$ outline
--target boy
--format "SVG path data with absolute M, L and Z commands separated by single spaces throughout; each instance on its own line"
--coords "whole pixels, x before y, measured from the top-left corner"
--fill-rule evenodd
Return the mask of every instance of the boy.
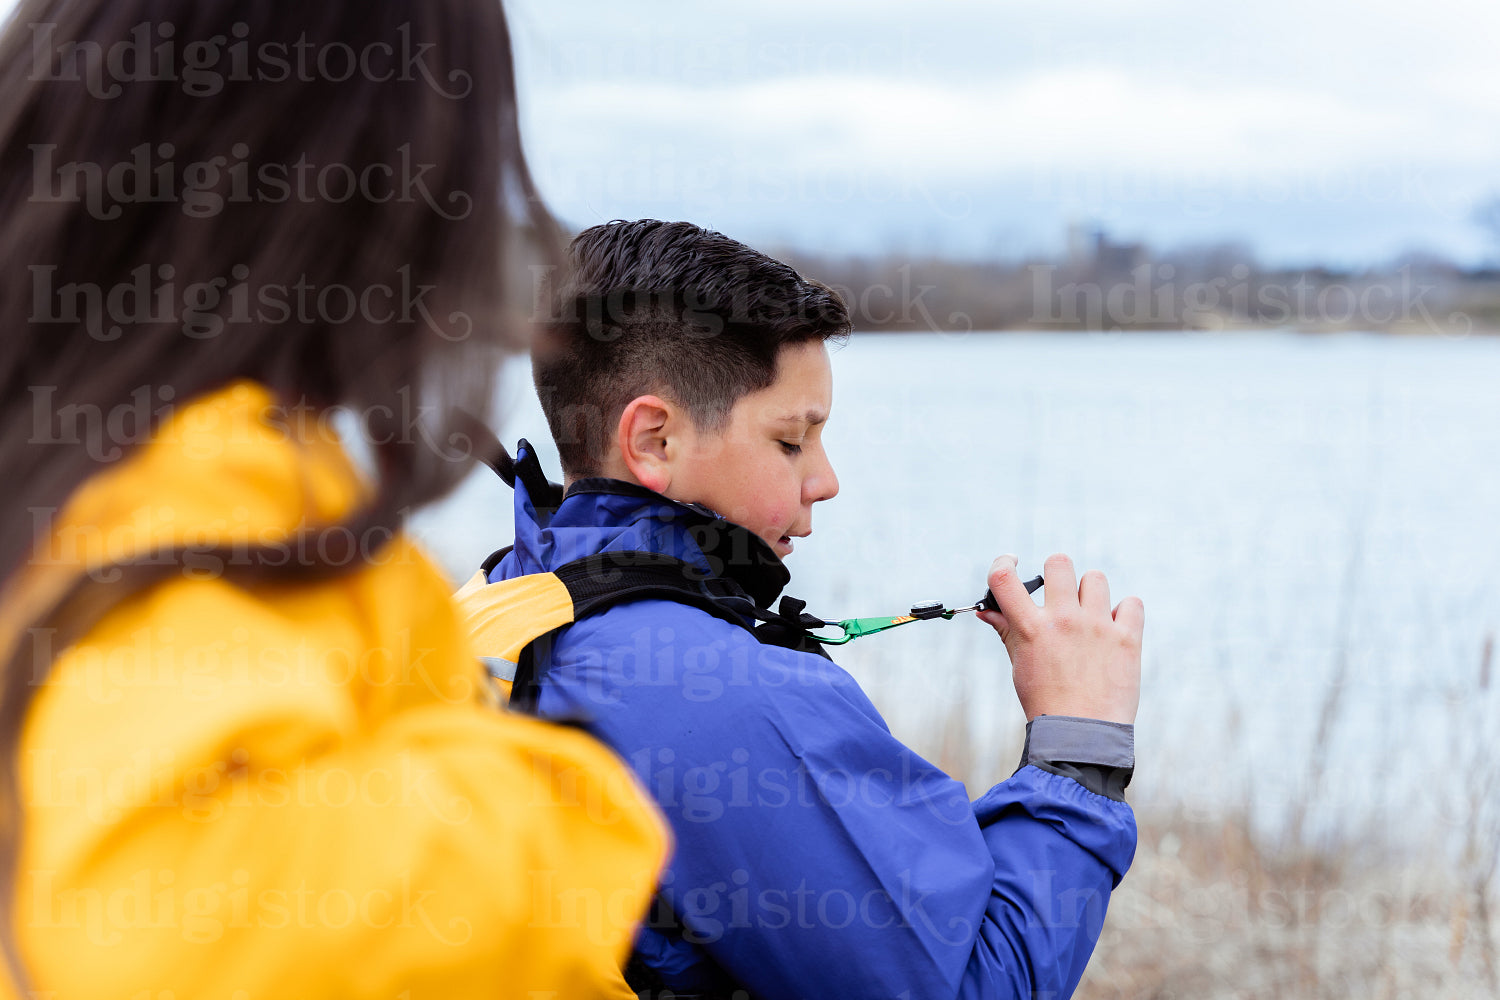
M 1047 560 L 1044 608 L 1030 600 L 1008 555 L 994 562 L 988 582 L 1003 612 L 980 614 L 1004 638 L 1029 728 L 1019 771 L 971 804 L 963 786 L 898 742 L 854 680 L 800 638 L 795 604 L 756 633 L 749 618 L 669 596 L 624 601 L 567 626 L 532 648 L 533 710 L 548 718 L 580 718 L 627 760 L 671 821 L 678 845 L 629 969 L 632 987 L 696 996 L 930 998 L 1070 995 L 1100 931 L 1107 900 L 1133 857 L 1136 826 L 1122 795 L 1132 770 L 1143 608 L 1133 597 L 1111 612 L 1105 578 L 1090 572 L 1079 587 L 1066 556 Z M 576 238 L 559 316 L 534 350 L 536 384 L 564 465 L 567 496 L 542 500 L 534 456 L 518 454 L 515 546 L 488 574 L 491 582 L 552 570 L 582 557 L 639 551 L 682 561 L 689 576 L 716 581 L 764 610 L 788 579 L 781 561 L 812 528 L 812 508 L 839 490 L 820 438 L 832 405 L 826 341 L 849 333 L 848 315 L 837 294 L 727 237 L 686 224 L 644 221 L 596 226 Z

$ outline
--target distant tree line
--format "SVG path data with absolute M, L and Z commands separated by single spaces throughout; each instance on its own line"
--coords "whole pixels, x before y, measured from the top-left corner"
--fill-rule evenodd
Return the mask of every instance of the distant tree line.
M 1438 255 L 1411 252 L 1381 266 L 1352 271 L 1328 267 L 1278 268 L 1262 265 L 1246 245 L 1230 242 L 1162 251 L 1137 243 L 1121 243 L 1098 229 L 1072 231 L 1067 252 L 1061 259 L 1037 259 L 1017 262 L 981 261 L 891 255 L 875 258 L 836 257 L 789 250 L 777 253 L 805 274 L 839 288 L 851 306 L 858 331 L 1078 330 L 1087 331 L 1282 329 L 1305 331 L 1363 330 L 1419 334 L 1500 333 L 1500 267 L 1465 267 Z M 1500 195 L 1479 205 L 1473 220 L 1490 235 L 1500 258 Z

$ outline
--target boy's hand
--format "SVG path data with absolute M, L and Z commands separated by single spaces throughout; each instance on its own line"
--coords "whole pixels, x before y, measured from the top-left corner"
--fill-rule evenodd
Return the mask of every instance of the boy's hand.
M 994 627 L 1004 641 L 1012 663 L 1014 685 L 1028 721 L 1039 715 L 1064 715 L 1133 724 L 1139 701 L 1144 606 L 1140 599 L 1129 596 L 1111 611 L 1108 583 L 1101 571 L 1088 571 L 1078 583 L 1071 559 L 1058 553 L 1045 561 L 1045 606 L 1037 607 L 1016 573 L 1016 557 L 1007 554 L 994 560 L 987 580 L 1001 611 L 980 611 L 979 617 Z

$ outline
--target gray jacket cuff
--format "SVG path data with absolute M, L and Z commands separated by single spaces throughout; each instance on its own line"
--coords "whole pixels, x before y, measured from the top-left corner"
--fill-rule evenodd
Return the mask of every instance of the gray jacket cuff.
M 1133 725 L 1077 717 L 1041 715 L 1028 723 L 1021 765 L 1042 762 L 1067 762 L 1106 767 L 1134 768 Z
M 1121 801 L 1132 776 L 1135 763 L 1133 725 L 1077 717 L 1041 715 L 1028 723 L 1020 767 L 1036 766 L 1051 773 L 1073 778 L 1090 791 Z

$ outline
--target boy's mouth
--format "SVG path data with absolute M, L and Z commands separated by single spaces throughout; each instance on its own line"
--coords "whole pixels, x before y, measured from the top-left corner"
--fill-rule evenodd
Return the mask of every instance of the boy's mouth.
M 774 547 L 779 555 L 783 557 L 791 553 L 794 547 L 794 538 L 806 537 L 811 532 L 805 532 L 794 536 L 789 534 L 781 536 L 776 543 Z

